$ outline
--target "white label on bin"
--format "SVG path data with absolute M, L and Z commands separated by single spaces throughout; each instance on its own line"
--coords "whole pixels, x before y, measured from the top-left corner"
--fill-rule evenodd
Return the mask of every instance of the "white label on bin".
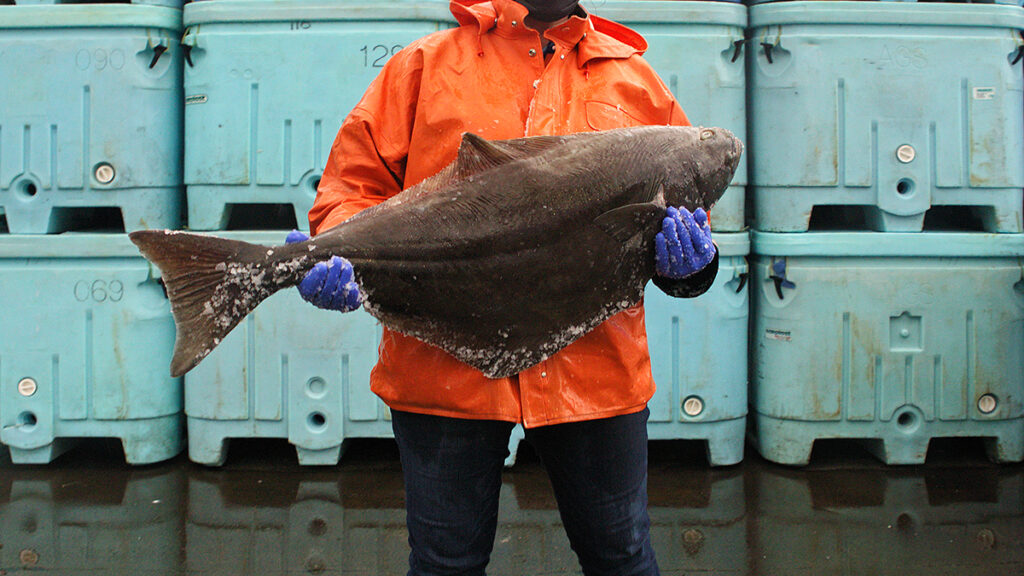
M 765 333 L 765 337 L 768 339 L 788 342 L 791 341 L 791 332 L 787 331 L 770 329 L 766 329 Z
M 191 96 L 187 96 L 185 99 L 185 103 L 186 105 L 206 103 L 208 99 L 207 95 L 195 95 Z
M 973 99 L 978 100 L 991 100 L 995 98 L 995 88 L 989 87 L 974 87 L 973 90 Z

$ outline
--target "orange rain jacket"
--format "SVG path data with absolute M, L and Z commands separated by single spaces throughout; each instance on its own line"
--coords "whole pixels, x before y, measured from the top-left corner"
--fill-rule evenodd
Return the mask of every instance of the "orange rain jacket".
M 314 235 L 436 173 L 454 159 L 463 132 L 473 132 L 487 139 L 506 139 L 537 135 L 554 135 L 638 125 L 689 125 L 688 119 L 668 89 L 641 56 L 648 44 L 635 31 L 595 16 L 575 17 L 545 32 L 556 48 L 546 64 L 539 35 L 522 24 L 528 10 L 511 0 L 451 0 L 451 10 L 460 26 L 424 37 L 392 57 L 343 124 L 333 146 L 309 219 Z M 371 382 L 371 389 L 393 409 L 444 416 L 521 422 L 530 427 L 628 414 L 642 410 L 654 392 L 642 304 L 613 317 L 551 358 L 513 377 L 493 380 L 435 347 L 385 328 Z M 710 282 L 706 277 L 695 293 L 706 290 Z

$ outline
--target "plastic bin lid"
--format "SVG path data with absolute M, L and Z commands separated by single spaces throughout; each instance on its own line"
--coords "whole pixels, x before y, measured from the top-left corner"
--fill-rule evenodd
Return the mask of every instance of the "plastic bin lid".
M 76 5 L 26 5 L 0 6 L 0 29 L 57 28 L 159 28 L 177 31 L 182 30 L 182 10 L 160 6 L 135 4 L 78 4 Z
M 748 232 L 712 232 L 712 239 L 718 248 L 720 257 L 725 257 L 746 256 L 750 251 L 750 237 Z
M 582 0 L 581 5 L 592 14 L 625 24 L 640 23 L 691 25 L 722 25 L 747 27 L 747 8 L 743 4 L 727 2 L 661 0 Z
M 125 233 L 88 233 L 71 232 L 60 234 L 38 234 L 0 235 L 0 259 L 72 258 L 106 258 L 143 257 L 138 249 Z
M 912 26 L 945 26 L 970 27 L 1024 28 L 1024 11 L 1019 6 L 987 4 L 834 1 L 798 1 L 794 2 L 773 2 L 751 6 L 749 12 L 749 24 L 751 28 L 780 25 L 831 24 Z
M 391 0 L 387 2 L 373 2 L 365 0 L 204 0 L 185 5 L 183 13 L 184 26 L 213 23 L 311 21 L 455 21 L 449 10 L 449 2 L 441 0 Z
M 775 256 L 890 257 L 1024 257 L 1024 234 L 1013 234 L 922 232 L 900 233 L 870 232 L 835 232 L 773 233 L 754 231 L 750 234 L 753 254 Z

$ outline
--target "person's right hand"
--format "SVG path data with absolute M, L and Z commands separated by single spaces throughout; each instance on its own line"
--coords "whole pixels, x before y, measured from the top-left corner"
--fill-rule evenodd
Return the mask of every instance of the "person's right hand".
M 316 263 L 297 287 L 302 298 L 319 308 L 344 312 L 355 310 L 362 306 L 364 297 L 358 285 L 354 280 L 353 268 L 349 260 L 333 255 L 329 261 Z M 294 229 L 285 239 L 288 244 L 309 240 L 309 236 Z
M 678 279 L 690 276 L 700 271 L 714 259 L 717 250 L 711 240 L 711 229 L 707 214 L 702 208 L 698 208 L 692 213 L 684 207 L 680 208 L 669 207 L 663 222 L 663 229 L 655 236 L 655 266 L 657 274 L 667 278 Z

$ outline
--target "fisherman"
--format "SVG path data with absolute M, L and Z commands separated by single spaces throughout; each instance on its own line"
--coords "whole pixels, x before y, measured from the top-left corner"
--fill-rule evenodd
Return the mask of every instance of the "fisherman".
M 370 388 L 390 407 L 405 482 L 411 575 L 484 574 L 496 532 L 501 474 L 513 426 L 520 422 L 549 475 L 570 542 L 586 575 L 650 575 L 659 573 L 650 539 L 647 506 L 647 403 L 654 391 L 642 304 L 614 316 L 546 361 L 509 378 L 491 379 L 435 347 L 385 328 Z M 451 0 L 451 10 L 460 26 L 419 39 L 392 57 L 342 125 L 334 144 L 308 220 L 315 235 L 431 176 L 453 160 L 464 132 L 472 132 L 489 140 L 574 133 L 639 125 L 689 125 L 687 117 L 668 89 L 641 56 L 647 46 L 642 37 L 624 26 L 587 14 L 575 0 Z M 718 260 L 705 211 L 670 208 L 655 241 L 656 285 L 673 296 L 694 297 L 707 290 L 717 274 Z M 302 297 L 322 308 L 344 311 L 358 309 L 363 299 L 348 261 L 336 257 L 316 265 L 299 286 Z M 288 241 L 305 240 L 305 235 L 293 232 Z

